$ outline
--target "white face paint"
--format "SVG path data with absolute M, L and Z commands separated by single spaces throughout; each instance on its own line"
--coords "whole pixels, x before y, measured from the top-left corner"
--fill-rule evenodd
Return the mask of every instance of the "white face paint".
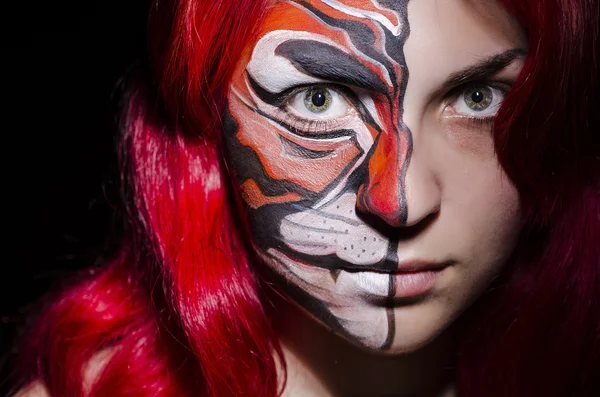
M 356 194 L 345 193 L 320 208 L 306 210 L 288 215 L 281 222 L 280 233 L 288 245 L 293 249 L 299 252 L 311 255 L 334 255 L 338 258 L 351 264 L 365 266 L 376 264 L 385 259 L 389 244 L 388 240 L 358 218 L 355 210 Z
M 507 260 L 516 242 L 520 213 L 517 193 L 498 165 L 494 152 L 490 122 L 520 69 L 524 39 L 519 26 L 496 3 L 485 0 L 476 5 L 461 0 L 369 1 L 306 1 L 281 1 L 274 5 L 259 37 L 239 64 L 231 88 L 225 130 L 229 161 L 239 182 L 258 255 L 281 281 L 281 286 L 311 315 L 353 342 L 372 350 L 397 352 L 413 350 L 432 340 L 478 297 Z

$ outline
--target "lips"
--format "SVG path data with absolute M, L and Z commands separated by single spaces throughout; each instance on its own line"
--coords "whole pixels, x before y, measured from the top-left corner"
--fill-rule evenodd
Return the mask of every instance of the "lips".
M 309 261 L 291 257 L 282 252 L 271 248 L 270 253 L 271 257 L 275 258 L 297 277 L 307 283 L 306 288 L 315 288 L 314 292 L 318 294 L 328 293 L 339 294 L 349 299 L 354 296 L 361 297 L 379 302 L 387 302 L 391 298 L 401 298 L 416 297 L 423 295 L 434 287 L 436 281 L 446 268 L 452 265 L 453 261 L 438 262 L 421 260 L 415 260 L 400 262 L 387 261 L 376 266 L 361 266 L 342 262 L 343 266 L 339 266 L 341 261 L 329 257 L 330 261 L 324 261 L 317 257 Z M 325 264 L 330 266 L 321 266 Z M 328 299 L 332 299 L 330 295 Z
M 423 294 L 432 289 L 436 281 L 445 268 L 438 268 L 435 270 L 427 270 L 404 272 L 398 272 L 388 273 L 368 271 L 347 272 L 348 277 L 352 279 L 357 289 L 364 294 L 377 297 L 400 298 L 414 297 Z
M 394 284 L 394 288 L 390 295 L 396 298 L 401 298 L 414 296 L 422 294 L 430 290 L 434 285 L 438 277 L 442 270 L 427 270 L 415 272 L 397 273 L 392 276 Z
M 356 272 L 363 271 L 388 274 L 405 273 L 411 273 L 429 271 L 438 271 L 453 264 L 453 261 L 448 261 L 438 262 L 423 260 L 416 260 L 406 261 L 398 263 L 388 259 L 381 263 L 370 266 L 347 264 L 337 267 L 338 268 L 350 272 Z
M 355 269 L 343 269 L 354 282 L 357 288 L 367 295 L 392 298 L 404 298 L 417 296 L 425 293 L 433 287 L 437 279 L 444 269 L 451 265 L 451 261 L 443 262 L 432 262 L 420 260 L 398 263 L 397 270 L 391 271 L 382 271 L 367 269 L 363 268 L 359 270 Z
M 301 266 L 305 266 L 313 268 L 320 268 L 332 271 L 363 272 L 363 271 L 387 274 L 440 270 L 451 265 L 455 262 L 450 260 L 444 261 L 437 261 L 418 259 L 408 260 L 399 263 L 395 260 L 387 258 L 377 263 L 368 265 L 351 263 L 341 259 L 335 255 L 309 255 L 294 251 L 271 248 L 269 251 L 277 257 L 284 257 L 292 261 Z
M 402 273 L 407 272 L 414 272 L 435 271 L 440 270 L 450 265 L 451 265 L 452 261 L 438 262 L 429 261 L 421 260 L 414 260 L 412 261 L 400 262 L 398 265 L 397 271 Z

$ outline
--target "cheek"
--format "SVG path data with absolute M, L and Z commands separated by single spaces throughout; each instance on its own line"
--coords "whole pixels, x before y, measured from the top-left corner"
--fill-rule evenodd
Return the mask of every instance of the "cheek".
M 443 194 L 443 201 L 450 207 L 458 207 L 465 224 L 472 225 L 474 235 L 482 232 L 485 237 L 490 234 L 500 236 L 513 234 L 510 232 L 518 227 L 520 208 L 518 192 L 503 170 L 497 160 L 492 133 L 489 127 L 471 125 L 468 120 L 451 120 L 442 125 L 441 138 L 435 144 L 434 151 L 439 159 L 435 165 L 439 173 Z
M 469 179 L 461 185 L 470 192 L 460 204 L 466 218 L 472 226 L 472 232 L 481 242 L 482 247 L 492 254 L 496 253 L 502 255 L 507 251 L 511 251 L 519 228 L 520 216 L 520 203 L 516 189 L 496 161 L 492 161 L 467 174 Z
M 454 120 L 451 118 L 444 125 L 445 133 L 448 139 L 454 146 L 460 150 L 460 153 L 466 155 L 483 162 L 492 162 L 496 159 L 494 144 L 492 135 L 487 126 L 475 128 L 468 120 L 464 120 L 460 121 L 459 119 Z
M 437 170 L 442 191 L 441 221 L 445 230 L 450 234 L 446 237 L 453 242 L 454 247 L 447 247 L 453 251 L 462 254 L 461 260 L 467 264 L 465 268 L 468 272 L 464 277 L 480 277 L 480 282 L 486 282 L 497 273 L 513 251 L 518 235 L 521 217 L 521 212 L 518 192 L 497 161 L 491 132 L 454 123 L 447 126 L 445 132 L 434 146 L 437 159 L 434 166 Z
M 457 237 L 456 241 L 460 248 L 465 254 L 464 260 L 466 264 L 465 270 L 469 273 L 464 276 L 471 278 L 473 283 L 483 286 L 487 285 L 498 272 L 508 259 L 514 248 L 518 235 L 521 214 L 518 193 L 495 160 L 458 172 L 448 179 L 453 181 L 447 192 L 447 210 L 451 211 L 456 225 L 454 229 Z
M 489 273 L 495 276 L 506 262 L 513 251 L 517 240 L 521 219 L 520 205 L 517 192 L 504 173 L 498 170 L 496 178 L 490 179 L 490 183 L 486 186 L 487 190 L 482 192 L 480 198 L 480 206 L 474 214 L 477 218 L 475 234 L 481 236 L 481 242 L 474 249 L 475 253 L 481 264 L 487 264 Z

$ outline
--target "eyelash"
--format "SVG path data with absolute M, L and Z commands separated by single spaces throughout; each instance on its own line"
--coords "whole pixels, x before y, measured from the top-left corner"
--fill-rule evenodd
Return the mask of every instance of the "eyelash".
M 307 132 L 315 132 L 321 130 L 329 129 L 334 123 L 334 120 L 313 120 L 303 119 L 296 117 L 292 116 L 294 119 L 286 123 L 290 126 L 295 129 Z
M 300 93 L 316 87 L 323 88 L 335 91 L 346 100 L 350 107 L 356 108 L 356 100 L 348 98 L 355 95 L 351 89 L 345 86 L 327 83 L 315 84 L 296 86 L 282 93 L 282 99 L 279 108 L 283 116 L 281 121 L 294 129 L 309 132 L 314 132 L 330 128 L 333 125 L 339 123 L 339 119 L 307 119 L 292 115 L 287 107 L 294 96 Z M 450 90 L 440 98 L 445 108 L 458 99 L 469 89 L 475 87 L 487 87 L 495 89 L 499 91 L 505 96 L 512 85 L 512 83 L 504 81 L 492 81 L 481 80 L 466 82 Z M 491 128 L 496 115 L 486 117 L 471 117 L 459 116 L 472 127 L 477 128 Z
M 354 101 L 348 97 L 354 94 L 348 87 L 329 83 L 323 83 L 319 84 L 312 84 L 296 86 L 286 91 L 281 94 L 282 99 L 279 108 L 282 113 L 282 121 L 292 128 L 307 132 L 315 132 L 321 130 L 328 129 L 334 125 L 339 123 L 339 119 L 307 119 L 292 115 L 287 108 L 294 96 L 301 93 L 317 87 L 335 91 L 346 100 L 350 107 L 355 107 Z
M 444 104 L 444 108 L 445 108 L 458 99 L 468 90 L 475 87 L 488 87 L 500 91 L 504 98 L 512 86 L 512 82 L 504 81 L 475 80 L 473 81 L 466 82 L 450 90 L 449 92 L 442 96 L 441 100 Z M 472 127 L 477 128 L 491 128 L 496 116 L 495 114 L 488 117 L 477 117 L 471 116 L 472 117 L 459 116 L 464 120 Z
M 492 128 L 495 117 L 496 116 L 491 116 L 489 117 L 482 118 L 474 117 L 466 117 L 464 118 L 467 123 L 470 126 L 478 129 L 482 128 L 487 129 Z

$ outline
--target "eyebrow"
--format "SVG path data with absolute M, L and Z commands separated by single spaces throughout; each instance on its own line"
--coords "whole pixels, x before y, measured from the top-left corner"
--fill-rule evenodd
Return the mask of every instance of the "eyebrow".
M 276 49 L 274 54 L 283 56 L 293 63 L 296 68 L 315 77 L 371 90 L 372 91 L 384 94 L 388 91 L 386 84 L 370 69 L 355 58 L 342 50 L 328 44 L 313 40 L 290 40 L 280 44 Z
M 477 63 L 455 72 L 450 75 L 444 82 L 438 92 L 448 90 L 469 82 L 485 79 L 492 75 L 496 74 L 517 59 L 524 59 L 527 53 L 524 49 L 518 48 L 513 48 L 487 58 Z

